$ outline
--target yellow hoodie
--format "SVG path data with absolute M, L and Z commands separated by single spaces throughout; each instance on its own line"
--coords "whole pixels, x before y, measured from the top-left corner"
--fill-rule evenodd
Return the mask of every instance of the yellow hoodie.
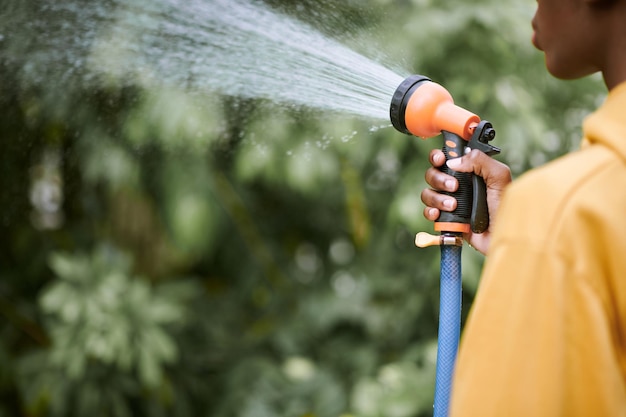
M 454 381 L 450 415 L 456 417 L 626 416 L 626 83 L 612 89 L 604 104 L 584 121 L 582 149 L 526 174 L 509 187 L 503 200 L 479 290 L 463 334 Z

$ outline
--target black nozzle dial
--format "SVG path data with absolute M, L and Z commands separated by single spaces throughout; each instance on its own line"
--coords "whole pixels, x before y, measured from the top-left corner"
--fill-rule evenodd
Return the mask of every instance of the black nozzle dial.
M 422 75 L 415 74 L 408 77 L 398 86 L 392 98 L 390 106 L 390 117 L 392 124 L 396 130 L 409 135 L 410 133 L 407 129 L 405 119 L 405 114 L 408 101 L 416 89 L 424 82 L 431 81 L 430 79 Z

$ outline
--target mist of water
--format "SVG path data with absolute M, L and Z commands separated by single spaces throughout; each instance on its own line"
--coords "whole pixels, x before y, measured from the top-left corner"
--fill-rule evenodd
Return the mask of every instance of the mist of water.
M 15 23 L 3 32 L 0 25 L 0 45 L 6 44 L 5 52 L 27 56 L 22 63 L 25 72 L 44 81 L 65 82 L 79 78 L 81 82 L 117 82 L 152 86 L 166 85 L 186 89 L 194 93 L 265 99 L 278 104 L 347 113 L 375 119 L 388 119 L 388 108 L 392 94 L 404 77 L 382 65 L 346 47 L 302 22 L 273 10 L 258 0 L 103 0 L 96 4 L 79 0 L 41 1 L 30 9 L 18 8 L 24 16 L 22 27 L 18 28 Z M 20 46 L 24 41 L 11 43 L 17 33 L 27 34 L 26 48 Z

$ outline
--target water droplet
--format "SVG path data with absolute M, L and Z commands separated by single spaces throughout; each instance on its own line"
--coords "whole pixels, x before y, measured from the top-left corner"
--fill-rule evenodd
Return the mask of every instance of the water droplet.
M 319 269 L 320 265 L 320 260 L 316 248 L 312 244 L 308 243 L 302 243 L 298 248 L 295 255 L 295 259 L 296 263 L 301 270 L 308 273 L 315 273 Z
M 329 250 L 329 254 L 332 261 L 339 265 L 345 265 L 351 262 L 354 256 L 355 252 L 354 246 L 348 239 L 341 238 L 334 241 L 331 245 Z
M 334 289 L 338 296 L 346 298 L 350 296 L 354 293 L 357 288 L 357 283 L 353 276 L 349 272 L 345 271 L 340 271 L 332 278 L 332 285 Z

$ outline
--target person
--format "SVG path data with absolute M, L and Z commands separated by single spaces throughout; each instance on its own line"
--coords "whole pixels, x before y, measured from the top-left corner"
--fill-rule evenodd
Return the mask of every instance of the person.
M 477 151 L 447 162 L 453 170 L 481 175 L 487 184 L 491 226 L 483 235 L 465 235 L 469 243 L 487 256 L 479 288 L 464 329 L 455 371 L 450 410 L 451 417 L 582 416 L 626 416 L 626 0 L 538 0 L 536 13 L 532 20 L 533 44 L 544 53 L 547 71 L 559 79 L 575 79 L 600 71 L 608 90 L 605 102 L 584 120 L 581 148 L 543 166 L 527 172 L 513 182 L 507 166 Z M 430 188 L 422 191 L 426 219 L 435 220 L 440 212 L 453 210 L 457 202 L 439 191 L 454 191 L 458 186 L 455 179 L 435 169 L 444 163 L 442 151 L 432 151 L 430 157 L 432 166 L 425 175 Z

